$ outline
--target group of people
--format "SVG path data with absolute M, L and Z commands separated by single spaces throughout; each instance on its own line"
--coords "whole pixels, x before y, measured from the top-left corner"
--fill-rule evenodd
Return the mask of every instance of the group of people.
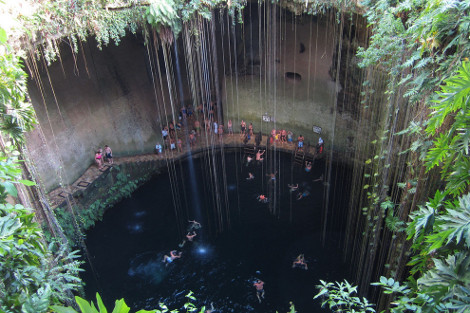
M 202 227 L 200 223 L 194 220 L 189 220 L 188 222 L 189 224 L 187 229 L 187 233 L 184 240 L 183 241 L 179 246 L 181 249 L 185 244 L 187 241 L 192 242 L 197 235 L 196 230 L 200 229 Z M 169 254 L 170 255 L 164 255 L 162 262 L 166 264 L 166 266 L 167 266 L 173 262 L 173 261 L 182 257 L 182 251 L 172 250 L 171 250 Z
M 113 164 L 113 159 L 112 152 L 111 148 L 107 145 L 105 145 L 104 151 L 104 155 L 103 153 L 103 149 L 102 148 L 98 148 L 95 153 L 95 162 L 100 170 L 103 169 L 104 165 L 105 161 L 106 162 L 111 165 Z

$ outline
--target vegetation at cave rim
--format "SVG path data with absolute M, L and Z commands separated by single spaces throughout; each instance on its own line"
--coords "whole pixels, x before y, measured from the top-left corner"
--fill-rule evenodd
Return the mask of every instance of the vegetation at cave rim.
M 469 119 L 469 71 L 467 63 L 463 63 L 469 56 L 469 3 L 465 1 L 407 1 L 393 2 L 381 0 L 363 2 L 372 32 L 369 46 L 359 51 L 364 67 L 379 69 L 389 74 L 388 95 L 403 95 L 409 105 L 422 106 L 424 115 L 431 113 L 427 119 L 416 118 L 405 130 L 396 136 L 410 135 L 414 142 L 405 152 L 418 155 L 416 168 L 424 167 L 429 172 L 434 166 L 440 169 L 444 187 L 427 202 L 420 205 L 412 215 L 408 228 L 409 239 L 413 241 L 414 256 L 410 264 L 413 268 L 407 284 L 384 278 L 378 284 L 396 296 L 394 311 L 399 312 L 405 308 L 414 311 L 432 309 L 444 312 L 468 310 L 470 285 L 469 273 L 469 219 L 468 182 L 470 163 L 468 155 Z M 115 0 L 116 6 L 103 5 L 104 1 L 43 1 L 35 17 L 25 16 L 21 23 L 28 31 L 13 44 L 24 47 L 28 53 L 36 53 L 51 61 L 59 55 L 58 42 L 64 35 L 75 51 L 88 36 L 95 36 L 99 44 L 108 44 L 112 39 L 117 43 L 127 30 L 134 31 L 148 21 L 158 27 L 169 27 L 177 31 L 173 18 L 175 12 L 155 0 L 153 10 L 142 1 L 130 1 L 131 8 Z M 13 55 L 13 49 L 5 46 L 6 34 L 14 34 L 0 31 L 0 41 L 5 52 L 0 57 L 2 104 L 1 128 L 4 138 L 10 138 L 17 144 L 21 144 L 23 132 L 31 128 L 34 122 L 34 114 L 26 100 L 25 76 L 18 57 Z M 53 295 L 53 289 L 34 284 L 34 279 L 24 279 L 24 286 L 16 285 L 17 296 L 4 299 L 16 299 L 15 305 L 26 309 L 32 304 L 25 300 L 25 293 L 45 305 L 45 296 Z M 36 229 L 29 214 L 20 207 L 10 207 L 4 203 L 2 218 L 10 224 L 25 227 L 32 240 L 41 241 Z M 19 233 L 15 247 L 26 263 L 13 264 L 21 273 L 32 264 L 42 271 L 55 263 L 43 264 L 24 250 L 23 228 L 17 228 Z M 178 14 L 189 19 L 195 14 L 203 15 L 222 2 L 216 1 L 210 2 L 212 6 L 205 6 L 206 2 L 175 2 Z M 19 173 L 4 168 L 7 178 L 3 178 L 2 186 L 12 192 L 11 185 Z M 54 260 L 47 247 L 35 244 L 46 260 Z M 421 177 L 417 169 L 413 183 L 419 183 Z M 242 8 L 243 3 L 233 1 L 233 8 Z M 1 245 L 12 244 L 2 240 Z M 55 297 L 52 302 L 61 300 Z

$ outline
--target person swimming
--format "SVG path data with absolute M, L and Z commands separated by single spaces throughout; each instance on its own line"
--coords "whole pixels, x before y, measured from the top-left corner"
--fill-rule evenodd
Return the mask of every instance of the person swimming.
M 293 268 L 297 267 L 306 270 L 308 270 L 308 266 L 305 260 L 304 254 L 301 254 L 297 256 L 297 258 L 293 261 L 292 268 Z
M 246 179 L 247 180 L 252 180 L 256 177 L 250 172 L 249 171 L 248 176 Z
M 200 223 L 194 220 L 188 220 L 189 225 L 188 228 L 188 232 L 192 232 L 193 231 L 201 228 L 203 226 Z
M 176 259 L 181 258 L 182 254 L 182 252 L 179 252 L 179 254 L 176 250 L 172 250 L 171 252 L 170 250 L 170 256 L 166 255 L 164 255 L 163 260 L 164 263 L 166 263 L 166 266 L 171 263 Z
M 267 197 L 265 195 L 261 194 L 257 197 L 257 198 L 259 202 L 266 203 L 269 201 Z
M 308 190 L 304 190 L 301 194 L 300 191 L 297 195 L 297 200 L 299 200 L 306 197 L 310 195 L 310 192 Z
M 312 168 L 312 162 L 306 161 L 305 164 L 305 170 L 306 172 L 310 172 Z
M 261 298 L 265 299 L 264 298 L 265 293 L 264 288 L 264 282 L 258 279 L 253 283 L 253 285 L 256 289 L 256 295 L 259 301 L 260 304 L 261 302 Z
M 298 188 L 298 184 L 294 185 L 295 184 L 288 184 L 289 190 L 289 192 L 293 192 L 297 190 Z

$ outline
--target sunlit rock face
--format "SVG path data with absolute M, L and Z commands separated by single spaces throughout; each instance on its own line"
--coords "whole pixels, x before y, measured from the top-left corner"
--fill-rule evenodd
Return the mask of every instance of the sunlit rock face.
M 161 141 L 161 127 L 177 118 L 182 102 L 193 105 L 215 101 L 216 87 L 220 90 L 222 121 L 226 128 L 228 119 L 232 120 L 236 132 L 241 119 L 253 124 L 254 130 L 268 134 L 272 128 L 287 129 L 294 132 L 294 139 L 301 133 L 308 143 L 315 145 L 320 135 L 312 130 L 316 125 L 327 145 L 334 141 L 334 150 L 350 153 L 357 136 L 354 108 L 359 100 L 353 88 L 362 82 L 354 60 L 354 51 L 361 36 L 359 29 L 352 32 L 346 23 L 341 32 L 332 12 L 322 17 L 298 16 L 272 5 L 265 9 L 256 4 L 247 6 L 244 23 L 233 26 L 226 14 L 216 14 L 214 38 L 210 33 L 210 21 L 191 37 L 192 49 L 188 50 L 182 34 L 176 41 L 181 71 L 180 75 L 175 74 L 175 46 L 168 47 L 166 59 L 160 46 L 157 53 L 153 45 L 145 45 L 141 35 L 129 35 L 117 46 L 111 45 L 99 50 L 92 38 L 85 42 L 77 55 L 72 54 L 70 47 L 64 43 L 61 47 L 61 58 L 46 69 L 42 61 L 37 62 L 40 75 L 40 88 L 34 80 L 29 81 L 29 92 L 41 125 L 27 135 L 28 150 L 47 189 L 53 189 L 61 183 L 71 184 L 93 163 L 94 151 L 107 144 L 111 146 L 116 157 L 153 152 L 156 142 Z M 215 59 L 218 63 L 218 85 L 213 68 Z M 340 67 L 336 64 L 341 50 Z M 354 24 L 360 24 L 355 16 Z M 191 58 L 194 67 L 188 65 Z M 359 81 L 355 85 L 350 80 Z M 338 36 L 342 32 L 342 41 Z

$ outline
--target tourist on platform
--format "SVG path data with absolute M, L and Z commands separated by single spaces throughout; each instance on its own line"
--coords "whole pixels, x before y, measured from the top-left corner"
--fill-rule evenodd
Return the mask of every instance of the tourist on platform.
M 282 129 L 284 130 L 281 130 L 281 142 L 283 143 L 287 142 L 287 134 L 286 130 Z
M 304 137 L 301 135 L 300 134 L 297 140 L 298 142 L 298 150 L 301 151 L 303 150 L 304 141 Z
M 246 121 L 245 123 L 243 119 L 240 124 L 241 129 L 240 134 L 241 137 L 244 137 L 246 132 Z
M 112 152 L 111 148 L 107 145 L 105 145 L 105 150 L 104 148 L 105 156 L 109 164 L 113 164 L 113 159 Z
M 98 149 L 95 154 L 95 161 L 100 171 L 103 167 L 103 158 L 101 150 L 102 149 Z
M 157 154 L 161 154 L 162 152 L 163 147 L 162 146 L 160 143 L 157 143 L 155 147 Z
M 288 131 L 287 134 L 287 141 L 290 145 L 293 141 L 293 133 L 290 131 Z
M 231 136 L 233 135 L 233 126 L 232 121 L 233 120 L 229 119 L 228 124 L 228 135 Z
M 200 122 L 196 119 L 194 122 L 194 128 L 196 132 L 196 133 L 199 137 L 201 135 L 201 131 Z

